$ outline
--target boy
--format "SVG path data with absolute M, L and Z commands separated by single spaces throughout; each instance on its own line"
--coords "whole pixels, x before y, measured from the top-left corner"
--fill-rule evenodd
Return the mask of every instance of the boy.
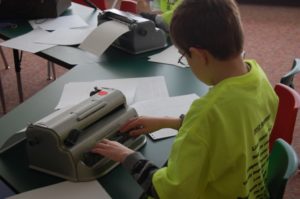
M 156 25 L 158 27 L 168 32 L 169 31 L 169 27 L 173 13 L 176 8 L 182 1 L 183 0 L 137 0 L 137 12 L 142 16 L 145 18 L 152 20 Z M 157 4 L 158 9 L 156 10 L 155 10 L 154 6 L 156 5 L 152 6 L 149 4 Z
M 180 118 L 167 118 L 139 117 L 130 121 L 120 129 L 124 132 L 129 131 L 130 135 L 134 136 L 139 134 L 151 132 L 161 128 L 172 128 L 180 130 L 174 141 L 167 166 L 159 169 L 140 154 L 129 149 L 118 143 L 107 140 L 98 143 L 92 151 L 122 163 L 144 189 L 147 195 L 156 198 L 184 199 L 205 198 L 211 199 L 228 198 L 268 198 L 268 192 L 266 184 L 266 179 L 268 160 L 268 141 L 277 110 L 278 99 L 264 73 L 254 60 L 244 62 L 241 56 L 243 48 L 243 34 L 239 12 L 234 0 L 184 0 L 175 11 L 170 28 L 170 33 L 174 44 L 182 55 L 186 58 L 193 72 L 198 79 L 209 85 L 213 86 L 206 95 L 194 101 L 184 119 Z

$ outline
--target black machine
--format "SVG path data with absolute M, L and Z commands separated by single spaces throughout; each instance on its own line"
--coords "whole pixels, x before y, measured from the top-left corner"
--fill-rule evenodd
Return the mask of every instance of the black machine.
M 163 48 L 167 46 L 167 36 L 165 32 L 161 29 L 157 28 L 153 22 L 140 16 L 127 12 L 122 11 L 115 9 L 109 9 L 102 12 L 98 15 L 98 26 L 107 21 L 112 20 L 128 26 L 130 31 L 124 34 L 117 39 L 112 45 L 116 47 L 131 54 L 138 54 L 146 52 Z
M 53 18 L 57 17 L 63 13 L 67 8 L 71 6 L 71 0 L 0 0 L 0 19 L 26 19 L 49 18 Z

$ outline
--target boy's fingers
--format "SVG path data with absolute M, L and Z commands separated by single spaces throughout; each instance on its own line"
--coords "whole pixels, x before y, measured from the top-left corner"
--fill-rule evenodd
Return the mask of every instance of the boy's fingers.
M 130 121 L 128 122 L 130 123 L 128 123 L 124 126 L 120 128 L 120 132 L 126 132 L 136 128 L 136 126 L 139 126 L 138 122 L 139 123 L 135 118 L 134 120 Z
M 108 139 L 103 139 L 103 141 L 102 139 L 100 143 L 102 143 L 106 144 L 110 142 Z
M 101 154 L 101 155 L 105 153 L 105 152 L 106 151 L 101 148 L 94 148 L 90 151 L 93 153 Z
M 99 148 L 104 149 L 102 148 L 107 148 L 107 144 L 108 146 L 110 142 L 108 139 L 104 139 L 102 140 L 95 145 L 95 148 Z
M 129 135 L 130 133 L 130 136 L 137 136 L 145 133 L 145 130 L 143 129 L 135 129 L 137 130 L 130 131 Z

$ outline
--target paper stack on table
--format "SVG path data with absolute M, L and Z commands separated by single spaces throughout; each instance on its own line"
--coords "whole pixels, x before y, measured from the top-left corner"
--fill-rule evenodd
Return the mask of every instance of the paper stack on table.
M 127 100 L 127 104 L 135 108 L 139 116 L 140 115 L 155 116 L 159 117 L 163 116 L 178 117 L 182 114 L 184 114 L 188 111 L 189 107 L 194 100 L 198 98 L 197 94 L 193 94 L 171 97 L 169 97 L 164 77 L 158 76 L 160 77 L 150 77 L 138 78 L 120 79 L 102 80 L 91 82 L 73 82 L 65 85 L 61 98 L 56 108 L 57 109 L 70 107 L 88 98 L 90 91 L 92 91 L 95 86 L 99 87 L 106 87 L 118 89 L 123 92 Z M 155 140 L 175 136 L 178 131 L 171 129 L 163 129 L 152 133 L 148 135 Z
M 157 98 L 164 98 L 169 96 L 165 82 L 164 78 L 160 76 L 155 77 L 133 78 L 124 79 L 120 79 L 100 80 L 89 82 L 72 82 L 65 85 L 60 99 L 56 109 L 59 109 L 75 105 L 86 99 L 90 98 L 90 92 L 94 90 L 94 86 L 99 88 L 102 87 L 112 88 L 120 90 L 125 95 L 127 104 L 133 104 L 134 102 L 152 99 Z
M 33 29 L 53 30 L 65 29 L 78 28 L 82 28 L 90 26 L 79 16 L 77 15 L 69 15 L 67 16 L 62 16 L 55 18 L 51 18 L 29 20 L 29 22 Z
M 81 199 L 85 198 L 92 199 L 112 199 L 109 195 L 105 190 L 99 183 L 98 181 L 80 182 L 73 182 L 65 181 L 63 182 L 44 187 L 25 192 L 6 198 L 9 199 Z
M 56 45 L 73 45 L 81 43 L 95 27 L 89 26 L 80 16 L 76 15 L 71 15 L 69 16 L 63 16 L 52 19 L 41 19 L 31 20 L 28 22 L 32 25 L 33 30 L 25 34 L 0 43 L 0 45 L 6 47 L 25 51 L 33 53 L 36 53 L 52 47 Z M 50 29 L 53 32 L 49 32 Z
M 199 98 L 200 97 L 195 94 L 188 94 L 190 95 L 185 95 L 166 98 L 148 100 L 146 101 L 141 101 L 136 103 L 132 105 L 136 110 L 139 115 L 144 115 L 158 117 L 170 116 L 171 117 L 178 117 L 182 114 L 184 114 L 188 112 L 190 106 L 195 99 Z M 176 135 L 177 131 L 173 129 L 165 128 L 167 129 L 162 129 L 155 132 L 149 134 L 150 137 L 154 140 L 156 140 L 171 137 Z
M 6 41 L 0 43 L 0 46 L 8 47 L 9 48 L 16 49 L 33 53 L 36 53 L 52 47 L 56 45 L 51 44 L 47 44 L 35 43 L 34 41 L 37 39 L 41 38 L 50 34 L 48 31 L 39 29 L 37 29 L 30 31 L 31 32 L 25 34 Z

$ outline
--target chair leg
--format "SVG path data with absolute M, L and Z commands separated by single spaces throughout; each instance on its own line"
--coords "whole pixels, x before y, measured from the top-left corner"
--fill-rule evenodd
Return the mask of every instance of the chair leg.
M 4 54 L 2 47 L 0 47 L 0 55 L 4 63 L 5 67 L 5 69 L 9 69 L 10 68 L 8 64 L 7 60 Z
M 53 80 L 51 79 L 55 80 L 56 78 L 55 66 L 53 62 L 49 61 L 48 60 L 47 65 L 48 76 L 47 79 L 49 80 Z
M 47 80 L 52 80 L 51 71 L 51 62 L 49 61 L 47 61 Z
M 4 92 L 2 81 L 1 77 L 1 73 L 0 75 L 0 97 L 2 108 L 5 115 L 6 111 L 6 106 Z

